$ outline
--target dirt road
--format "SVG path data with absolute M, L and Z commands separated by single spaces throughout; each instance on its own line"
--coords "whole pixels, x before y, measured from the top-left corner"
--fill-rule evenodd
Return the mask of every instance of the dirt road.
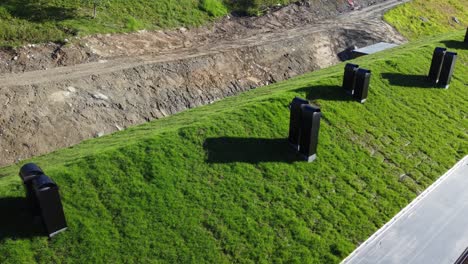
M 97 61 L 64 67 L 56 67 L 52 69 L 0 75 L 0 166 L 78 143 L 85 139 L 108 133 L 204 104 L 262 85 L 286 79 L 299 74 L 330 66 L 339 62 L 337 54 L 352 45 L 362 46 L 381 41 L 400 43 L 406 41 L 393 28 L 381 20 L 383 12 L 406 1 L 389 0 L 334 17 L 332 12 L 343 12 L 331 6 L 329 14 L 315 15 L 313 6 L 292 5 L 259 18 L 228 18 L 210 27 L 189 30 L 183 29 L 167 32 L 146 32 L 109 36 L 96 36 L 83 39 L 81 44 L 93 53 L 83 61 L 93 60 Z M 330 17 L 321 21 L 316 17 Z

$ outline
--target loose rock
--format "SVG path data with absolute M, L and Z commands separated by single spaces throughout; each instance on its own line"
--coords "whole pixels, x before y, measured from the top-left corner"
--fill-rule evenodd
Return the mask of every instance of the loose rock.
M 109 97 L 101 93 L 97 92 L 97 93 L 92 94 L 92 97 L 96 99 L 103 100 L 109 100 Z

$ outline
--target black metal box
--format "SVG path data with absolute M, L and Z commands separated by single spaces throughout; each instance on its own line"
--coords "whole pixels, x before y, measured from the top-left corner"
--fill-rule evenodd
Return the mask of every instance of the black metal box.
M 39 213 L 39 209 L 38 202 L 34 193 L 33 188 L 32 180 L 38 176 L 44 174 L 44 173 L 40 167 L 33 163 L 29 163 L 24 165 L 23 165 L 20 170 L 19 175 L 23 182 L 25 189 L 26 194 L 26 198 L 28 206 L 31 210 L 34 215 L 38 215 Z
M 356 73 L 359 67 L 359 65 L 348 63 L 345 66 L 344 73 L 343 82 L 342 86 L 346 93 L 352 95 L 354 91 L 355 87 L 356 75 Z
M 300 141 L 299 152 L 303 157 L 303 158 L 309 162 L 315 161 L 317 151 L 319 132 L 321 115 L 321 111 L 319 107 L 310 105 L 301 105 L 302 115 L 302 121 Z
M 25 186 L 27 202 L 34 216 L 40 216 L 44 225 L 46 231 L 49 237 L 51 237 L 62 231 L 66 230 L 67 226 L 59 192 L 58 187 L 49 177 L 45 175 L 42 169 L 34 163 L 29 163 L 21 167 L 19 174 Z
M 363 103 L 367 100 L 369 87 L 371 76 L 371 71 L 366 69 L 360 69 L 359 68 L 356 74 L 356 81 L 355 88 L 353 96 L 356 100 L 362 103 Z
M 39 175 L 32 180 L 33 190 L 37 200 L 45 229 L 49 237 L 52 237 L 57 234 L 67 229 L 67 225 L 62 205 L 58 187 L 48 176 L 44 175 Z
M 292 101 L 290 105 L 290 116 L 289 135 L 288 140 L 292 147 L 297 150 L 299 149 L 300 129 L 301 125 L 302 113 L 301 106 L 305 104 L 309 104 L 310 103 L 306 100 L 298 97 L 295 97 Z
M 446 50 L 445 48 L 438 47 L 434 49 L 431 65 L 428 77 L 430 78 L 428 79 L 436 83 L 440 80 L 439 79 L 443 63 Z
M 445 55 L 439 79 L 439 86 L 443 87 L 447 89 L 449 87 L 454 70 L 457 57 L 457 53 L 453 52 L 446 52 Z

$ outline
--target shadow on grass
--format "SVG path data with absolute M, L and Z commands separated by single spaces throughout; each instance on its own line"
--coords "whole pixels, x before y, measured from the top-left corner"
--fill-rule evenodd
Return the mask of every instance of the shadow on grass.
M 0 2 L 0 7 L 4 7 L 5 9 L 9 11 L 12 16 L 34 22 L 61 21 L 73 18 L 77 16 L 77 12 L 75 8 L 68 8 L 62 7 L 52 6 L 41 4 L 41 2 L 36 0 L 5 0 Z
M 292 163 L 300 160 L 296 153 L 289 145 L 287 139 L 248 138 L 222 137 L 217 138 L 209 138 L 205 140 L 204 148 L 208 156 L 207 161 L 209 163 L 227 163 L 240 162 L 256 164 L 262 162 L 279 162 Z
M 468 49 L 468 43 L 463 42 L 463 40 L 458 41 L 454 40 L 446 40 L 441 42 L 448 48 L 455 49 L 460 49 L 460 50 L 464 49 Z
M 319 99 L 330 101 L 351 101 L 353 100 L 352 96 L 347 95 L 346 93 L 341 86 L 322 86 L 318 85 L 320 86 L 314 86 L 306 87 L 295 90 L 295 92 L 304 93 L 306 93 L 306 99 L 310 100 L 311 101 Z
M 434 84 L 429 80 L 427 76 L 421 75 L 410 75 L 398 73 L 382 73 L 381 76 L 383 79 L 387 79 L 391 85 L 406 87 L 417 88 L 437 88 L 435 84 Z
M 43 235 L 43 229 L 42 224 L 40 220 L 35 221 L 33 216 L 29 211 L 26 203 L 26 199 L 21 197 L 5 197 L 0 199 L 0 241 L 9 238 L 29 238 Z

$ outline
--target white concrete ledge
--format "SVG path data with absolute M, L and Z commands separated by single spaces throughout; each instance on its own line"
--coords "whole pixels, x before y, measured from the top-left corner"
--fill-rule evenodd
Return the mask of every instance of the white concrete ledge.
M 341 264 L 396 263 L 453 264 L 468 245 L 468 156 L 466 156 L 451 169 L 442 176 L 361 245 L 344 260 Z

